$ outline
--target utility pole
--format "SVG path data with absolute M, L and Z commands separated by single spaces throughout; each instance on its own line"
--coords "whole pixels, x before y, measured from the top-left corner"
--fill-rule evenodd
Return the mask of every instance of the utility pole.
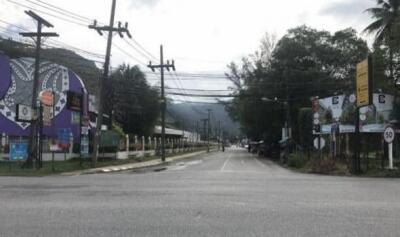
M 102 37 L 103 31 L 108 33 L 107 46 L 103 74 L 99 84 L 99 104 L 95 136 L 94 141 L 92 160 L 92 166 L 95 167 L 97 163 L 99 146 L 101 134 L 101 129 L 103 120 L 104 88 L 104 83 L 109 80 L 109 72 L 111 51 L 111 47 L 112 43 L 113 33 L 116 32 L 123 38 L 123 33 L 125 33 L 130 39 L 131 37 L 130 33 L 128 29 L 128 24 L 126 21 L 125 26 L 121 26 L 121 22 L 118 23 L 118 27 L 114 27 L 115 10 L 116 6 L 116 0 L 113 0 L 112 3 L 111 13 L 109 26 L 98 26 L 96 19 L 93 24 L 88 27 L 97 31 Z
M 218 144 L 218 150 L 220 150 L 222 140 L 221 142 L 221 122 L 219 119 L 218 124 L 218 130 L 217 134 Z
M 199 140 L 199 122 L 197 119 L 196 124 L 196 144 Z
M 201 119 L 201 120 L 203 123 L 203 139 L 204 139 L 203 143 L 204 145 L 207 139 L 207 134 L 206 130 L 207 124 L 208 119 Z
M 207 109 L 208 113 L 208 117 L 207 122 L 208 122 L 207 141 L 207 152 L 210 152 L 210 129 L 211 131 L 210 121 L 211 109 Z
M 32 11 L 25 11 L 25 13 L 37 21 L 37 32 L 26 32 L 20 33 L 21 36 L 26 37 L 36 37 L 35 65 L 32 93 L 31 106 L 33 111 L 35 115 L 31 122 L 30 134 L 28 148 L 28 154 L 27 167 L 31 167 L 33 163 L 33 159 L 37 160 L 40 156 L 40 149 L 38 149 L 38 134 L 39 130 L 37 118 L 39 117 L 38 114 L 42 111 L 37 111 L 38 88 L 39 84 L 39 77 L 41 50 L 41 43 L 42 37 L 58 37 L 59 35 L 53 32 L 42 32 L 42 27 L 44 26 L 50 28 L 54 27 L 53 25 Z
M 156 68 L 160 68 L 161 78 L 161 123 L 162 128 L 161 135 L 161 151 L 162 149 L 161 155 L 161 159 L 164 163 L 165 159 L 165 121 L 166 101 L 165 95 L 164 88 L 165 90 L 164 81 L 164 69 L 165 67 L 169 72 L 171 67 L 175 72 L 175 64 L 173 59 L 171 65 L 168 59 L 166 64 L 164 64 L 163 45 L 160 45 L 160 64 L 158 65 L 154 65 L 150 62 L 148 66 L 154 73 Z

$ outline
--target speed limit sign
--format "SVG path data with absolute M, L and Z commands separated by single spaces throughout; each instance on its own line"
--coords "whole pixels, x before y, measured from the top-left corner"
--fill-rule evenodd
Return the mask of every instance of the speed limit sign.
M 395 132 L 393 128 L 391 127 L 387 127 L 384 132 L 383 134 L 385 142 L 390 143 L 392 143 L 395 137 Z

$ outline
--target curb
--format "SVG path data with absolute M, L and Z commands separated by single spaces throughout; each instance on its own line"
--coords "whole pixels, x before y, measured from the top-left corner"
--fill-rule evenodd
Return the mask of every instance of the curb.
M 208 152 L 206 151 L 197 151 L 199 152 L 195 152 L 182 155 L 179 155 L 171 157 L 167 157 L 165 162 L 163 162 L 157 159 L 158 160 L 152 160 L 144 162 L 135 163 L 122 165 L 113 166 L 109 166 L 98 168 L 94 168 L 86 170 L 80 171 L 62 173 L 59 175 L 64 176 L 76 176 L 88 174 L 93 174 L 106 173 L 117 172 L 142 168 L 160 165 L 161 164 L 168 164 L 174 161 L 179 160 L 185 159 L 200 155 L 205 154 Z M 213 153 L 214 150 L 209 151 Z

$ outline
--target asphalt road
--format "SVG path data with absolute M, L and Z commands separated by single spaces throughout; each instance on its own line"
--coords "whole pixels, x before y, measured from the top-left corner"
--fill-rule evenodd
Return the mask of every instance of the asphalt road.
M 400 180 L 321 176 L 295 173 L 282 168 L 267 160 L 259 159 L 239 149 L 231 149 L 224 153 L 215 153 L 162 167 L 120 173 L 100 174 L 69 177 L 58 177 L 30 178 L 0 177 L 0 237 L 23 236 L 32 237 L 39 236 L 59 237 L 63 236 L 202 236 L 313 236 L 400 236 Z

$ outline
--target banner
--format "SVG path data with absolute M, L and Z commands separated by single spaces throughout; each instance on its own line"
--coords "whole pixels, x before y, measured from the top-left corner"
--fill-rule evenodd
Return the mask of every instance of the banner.
M 355 94 L 350 95 L 340 95 L 318 99 L 314 99 L 312 103 L 314 125 L 318 124 L 320 132 L 313 131 L 314 134 L 329 134 L 333 132 L 348 133 L 354 133 L 355 129 L 356 103 Z M 371 133 L 382 133 L 387 125 L 388 126 L 393 119 L 392 112 L 393 114 L 394 96 L 382 93 L 375 93 L 373 96 L 373 103 L 368 106 L 360 107 L 360 132 Z

